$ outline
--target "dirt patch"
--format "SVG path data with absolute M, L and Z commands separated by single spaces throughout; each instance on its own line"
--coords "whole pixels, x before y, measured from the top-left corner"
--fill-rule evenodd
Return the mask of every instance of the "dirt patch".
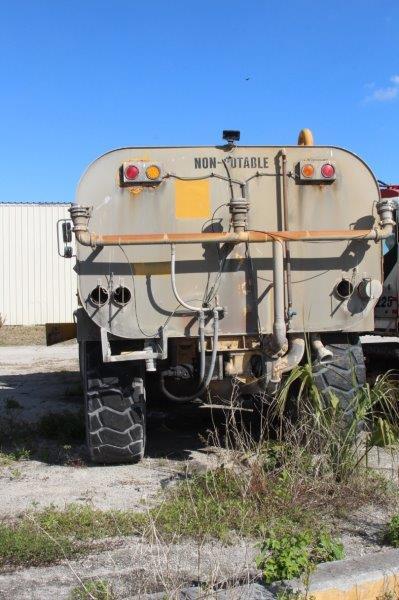
M 43 325 L 30 326 L 4 325 L 0 329 L 0 346 L 28 346 L 46 345 L 46 327 Z M 76 343 L 76 340 L 68 340 L 58 345 L 67 345 Z
M 20 345 L 24 346 L 29 345 L 46 345 L 46 337 L 45 326 L 40 325 L 36 326 L 21 326 L 5 325 L 0 328 L 0 346 L 15 346 Z

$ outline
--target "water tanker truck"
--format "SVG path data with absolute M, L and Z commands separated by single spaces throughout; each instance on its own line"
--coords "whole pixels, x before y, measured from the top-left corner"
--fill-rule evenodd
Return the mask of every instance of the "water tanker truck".
M 206 147 L 127 147 L 108 152 L 89 165 L 78 186 L 75 203 L 70 207 L 71 223 L 64 223 L 65 256 L 71 256 L 70 231 L 75 235 L 79 306 L 76 315 L 81 371 L 84 383 L 87 439 L 92 460 L 101 463 L 137 462 L 145 453 L 147 384 L 166 402 L 184 403 L 203 398 L 228 399 L 234 387 L 244 398 L 269 399 L 277 392 L 284 376 L 311 353 L 316 383 L 323 396 L 333 392 L 346 408 L 365 379 L 365 366 L 358 334 L 374 331 L 374 309 L 382 290 L 382 241 L 392 235 L 394 224 L 392 200 L 381 196 L 377 180 L 363 160 L 343 148 L 314 145 L 310 130 L 302 130 L 297 146 L 240 146 L 238 131 L 225 131 L 221 145 Z

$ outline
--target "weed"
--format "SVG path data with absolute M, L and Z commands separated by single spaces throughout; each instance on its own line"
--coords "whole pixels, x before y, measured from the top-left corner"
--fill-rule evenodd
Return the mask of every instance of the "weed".
M 26 449 L 22 448 L 21 449 L 17 449 L 12 452 L 0 452 L 0 466 L 9 466 L 18 461 L 23 460 L 29 460 L 30 456 L 30 451 Z
M 63 558 L 75 556 L 90 549 L 92 541 L 108 537 L 132 535 L 143 530 L 145 523 L 143 515 L 127 511 L 100 511 L 87 506 L 72 505 L 63 511 L 51 507 L 37 513 L 30 513 L 14 523 L 0 523 L 0 565 L 36 565 L 56 562 Z
M 266 583 L 295 578 L 305 574 L 309 575 L 319 562 L 326 562 L 343 558 L 343 546 L 326 531 L 315 534 L 313 530 L 305 530 L 294 534 L 279 533 L 272 530 L 260 545 L 260 552 L 256 560 L 258 568 L 262 569 Z
M 385 538 L 388 543 L 397 548 L 399 547 L 399 514 L 394 516 L 393 516 L 387 526 L 386 531 Z
M 18 479 L 21 477 L 22 473 L 20 469 L 14 468 L 15 469 L 11 469 L 9 474 L 11 479 Z
M 368 478 L 354 479 L 351 485 L 344 483 L 338 484 L 332 479 L 317 479 L 313 473 L 307 474 L 296 469 L 295 463 L 272 471 L 264 469 L 261 459 L 245 469 L 237 460 L 237 472 L 223 468 L 193 477 L 170 489 L 162 503 L 151 511 L 150 515 L 158 531 L 168 538 L 177 535 L 199 538 L 203 537 L 216 538 L 228 541 L 232 538 L 232 533 L 251 538 L 263 538 L 265 525 L 287 532 L 315 527 L 319 529 L 322 521 L 328 526 L 331 514 L 347 508 L 355 508 L 371 496 L 376 499 L 386 498 L 385 486 L 379 492 L 380 479 Z
M 8 453 L 0 452 L 0 466 L 7 466 L 11 465 L 14 461 L 13 456 Z
M 93 580 L 89 581 L 82 582 L 82 585 L 73 589 L 70 595 L 70 600 L 114 600 L 115 598 L 111 585 L 105 580 Z
M 366 384 L 345 407 L 332 392 L 328 398 L 322 396 L 315 383 L 312 364 L 297 366 L 290 374 L 276 401 L 274 410 L 280 421 L 279 435 L 282 440 L 290 429 L 295 431 L 300 447 L 306 446 L 314 455 L 319 455 L 323 460 L 322 468 L 331 472 L 336 480 L 349 480 L 356 471 L 358 466 L 365 461 L 372 446 L 386 446 L 399 442 L 399 429 L 397 425 L 399 417 L 397 405 L 398 381 L 390 371 L 378 378 L 373 386 Z M 294 421 L 289 414 L 289 400 L 293 385 L 299 385 L 296 404 L 296 413 Z M 362 429 L 364 434 L 358 435 Z
M 282 591 L 278 591 L 277 594 L 277 600 L 315 600 L 315 596 L 309 596 L 307 592 L 304 593 L 300 591 L 284 590 Z

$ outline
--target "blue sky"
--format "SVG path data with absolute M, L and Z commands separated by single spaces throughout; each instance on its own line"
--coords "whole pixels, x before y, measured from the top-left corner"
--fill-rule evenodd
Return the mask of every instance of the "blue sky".
M 0 0 L 0 201 L 73 201 L 77 181 L 88 163 L 107 150 L 124 145 L 211 145 L 219 143 L 222 128 L 236 128 L 242 130 L 241 144 L 294 144 L 300 127 L 308 127 L 314 130 L 316 143 L 344 146 L 363 156 L 380 179 L 399 183 L 399 0 L 333 0 L 326 2 L 247 0 L 156 0 L 139 2 L 120 0 Z

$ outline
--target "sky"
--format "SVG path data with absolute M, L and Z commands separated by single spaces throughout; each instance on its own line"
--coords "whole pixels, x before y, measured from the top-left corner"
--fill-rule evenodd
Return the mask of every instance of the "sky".
M 94 158 L 111 149 L 122 146 L 219 145 L 223 129 L 241 129 L 241 145 L 287 145 L 296 143 L 300 128 L 312 128 L 316 144 L 346 147 L 363 157 L 380 180 L 399 183 L 399 0 L 333 0 L 329 2 L 294 0 L 280 2 L 265 0 L 106 0 L 0 0 L 0 202 L 72 202 L 80 175 Z

